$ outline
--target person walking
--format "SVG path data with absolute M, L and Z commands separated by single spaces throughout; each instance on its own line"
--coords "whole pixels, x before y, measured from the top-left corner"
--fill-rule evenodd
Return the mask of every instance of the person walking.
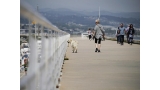
M 116 30 L 117 43 L 118 44 L 120 44 L 120 31 L 118 26 L 118 30 Z
M 125 28 L 123 27 L 123 23 L 121 23 L 119 28 L 120 32 L 120 41 L 121 45 L 123 45 L 124 39 Z
M 87 30 L 89 39 L 91 42 L 91 29 L 89 28 L 88 32 Z
M 92 38 L 94 41 L 95 36 L 94 38 L 94 28 L 91 33 Z
M 21 66 L 24 66 L 25 71 L 25 75 L 27 75 L 28 63 L 28 58 L 25 58 L 24 60 L 24 64 Z
M 133 39 L 135 31 L 133 27 L 133 24 L 130 24 L 129 30 L 127 34 L 129 37 L 128 44 L 131 44 L 132 46 L 133 40 Z
M 127 33 L 128 33 L 130 27 L 130 23 L 128 26 L 129 27 L 127 27 L 125 32 L 127 40 L 126 39 L 127 43 L 129 43 L 129 37 Z
M 95 37 L 95 48 L 96 46 L 95 52 L 100 52 L 101 45 L 101 41 L 104 35 L 105 30 L 104 30 L 102 25 L 100 24 L 100 20 L 98 18 L 95 22 L 95 24 L 96 24 L 94 29 L 95 31 L 94 35 Z M 97 45 L 97 43 L 98 43 L 98 44 Z

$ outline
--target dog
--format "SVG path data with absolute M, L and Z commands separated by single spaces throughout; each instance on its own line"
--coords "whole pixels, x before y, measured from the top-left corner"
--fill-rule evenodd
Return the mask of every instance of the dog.
M 68 48 L 70 43 L 71 44 L 72 39 L 70 39 L 66 42 L 68 43 Z
M 71 44 L 71 48 L 72 48 L 72 53 L 77 53 L 77 50 L 78 50 L 78 41 L 72 40 L 72 39 L 69 40 L 67 42 Z M 68 44 L 68 45 L 70 45 Z M 68 47 L 70 47 L 68 46 Z

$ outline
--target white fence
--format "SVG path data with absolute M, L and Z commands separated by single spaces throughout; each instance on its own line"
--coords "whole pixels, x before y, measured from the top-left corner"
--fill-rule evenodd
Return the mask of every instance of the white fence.
M 42 33 L 36 36 L 35 37 L 32 33 L 31 35 L 31 28 L 29 25 L 29 45 L 30 47 L 29 64 L 27 72 L 27 75 L 21 78 L 20 83 L 20 89 L 23 90 L 56 90 L 56 86 L 59 84 L 58 80 L 60 77 L 61 73 L 61 69 L 66 51 L 67 47 L 67 41 L 70 37 L 70 34 L 67 33 L 56 28 L 47 20 L 43 17 L 36 11 L 33 10 L 28 4 L 23 1 L 21 1 L 20 7 L 20 11 L 21 15 L 28 19 L 30 22 L 31 24 L 31 21 L 35 21 L 36 23 L 36 25 L 40 25 L 39 31 L 40 29 Z M 44 34 L 44 27 L 51 31 L 47 34 Z M 38 46 L 37 42 L 40 42 L 38 41 L 42 42 L 38 44 L 40 44 L 41 48 L 38 48 Z M 39 36 L 40 38 L 40 39 L 38 38 Z

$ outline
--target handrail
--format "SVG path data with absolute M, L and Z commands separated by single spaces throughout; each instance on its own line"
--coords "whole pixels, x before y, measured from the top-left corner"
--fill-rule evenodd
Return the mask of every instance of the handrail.
M 35 10 L 31 8 L 33 6 L 31 6 L 23 0 L 21 0 L 20 5 L 20 14 L 27 18 L 28 18 L 33 21 L 38 22 L 40 24 L 41 24 L 46 27 L 52 30 L 66 34 L 67 34 L 67 33 L 63 31 L 58 29 L 59 28 L 56 28 L 45 18 L 41 15 Z

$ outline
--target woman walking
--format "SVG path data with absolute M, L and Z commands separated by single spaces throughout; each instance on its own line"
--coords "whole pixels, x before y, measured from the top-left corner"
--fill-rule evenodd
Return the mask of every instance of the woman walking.
M 128 44 L 131 44 L 132 46 L 133 40 L 133 39 L 135 31 L 133 27 L 133 24 L 130 24 L 129 31 L 127 32 L 128 38 L 129 36 Z

